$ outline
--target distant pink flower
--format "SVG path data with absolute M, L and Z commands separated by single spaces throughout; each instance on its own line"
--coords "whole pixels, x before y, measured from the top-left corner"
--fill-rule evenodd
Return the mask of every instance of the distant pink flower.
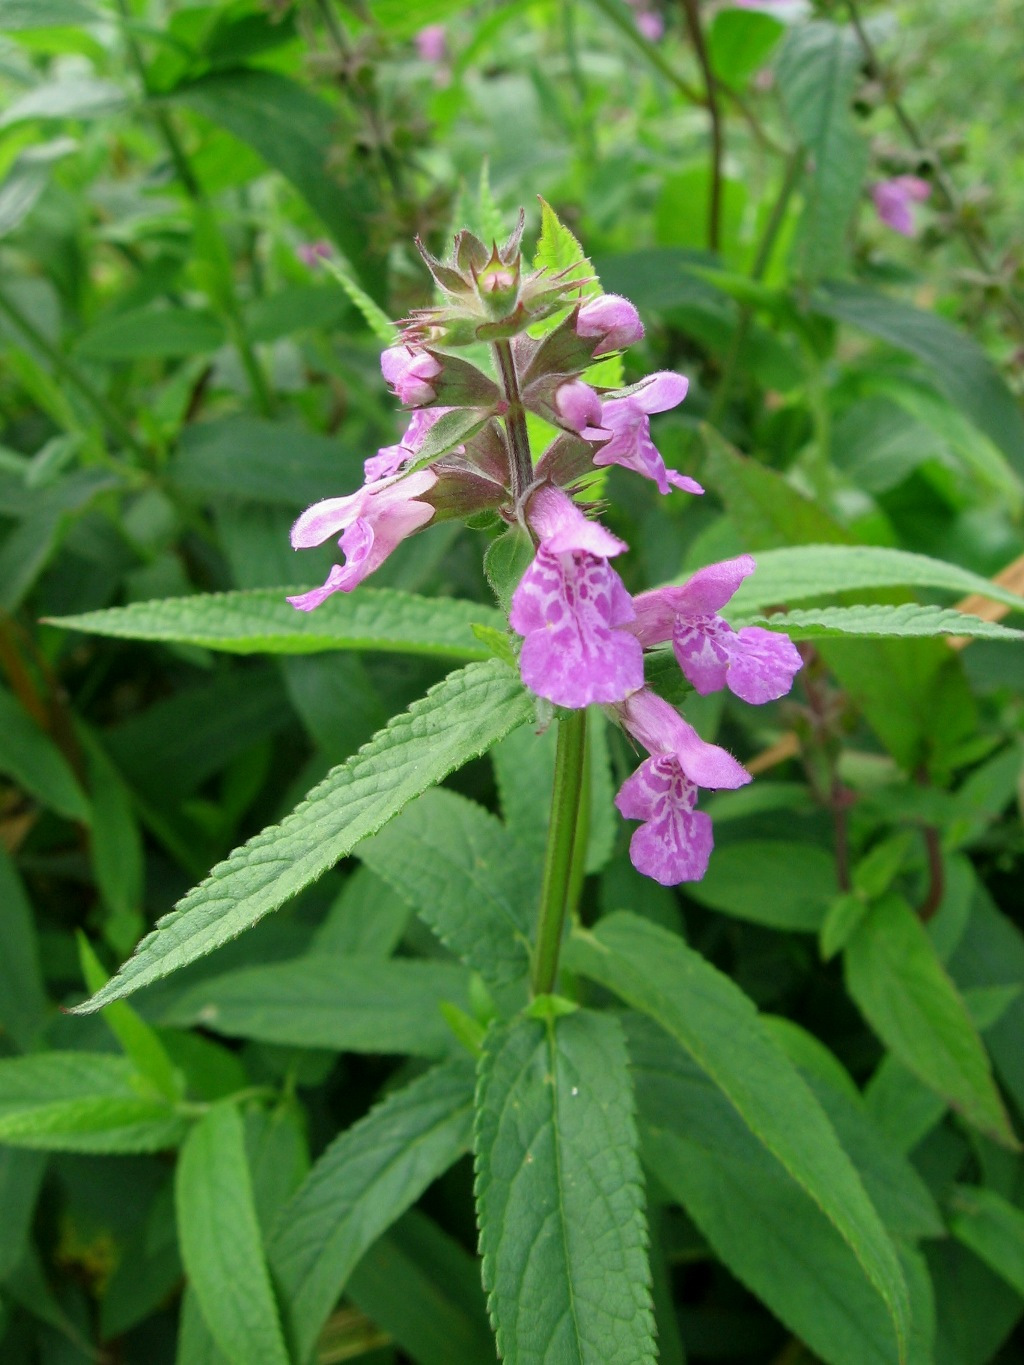
M 332 254 L 332 247 L 330 243 L 322 238 L 313 241 L 299 244 L 295 249 L 295 253 L 300 262 L 311 269 L 317 268 L 322 261 L 330 258 Z
M 628 346 L 642 339 L 644 335 L 644 329 L 637 310 L 629 300 L 616 295 L 605 294 L 589 300 L 580 307 L 575 330 L 579 336 L 586 338 L 599 338 L 599 343 L 593 353 L 595 358 Z
M 748 554 L 700 569 L 683 584 L 642 593 L 633 600 L 637 618 L 630 628 L 646 648 L 671 639 L 675 656 L 684 675 L 702 696 L 725 687 L 747 702 L 760 705 L 789 693 L 795 673 L 802 667 L 802 659 L 787 635 L 756 627 L 745 627 L 737 632 L 717 613 L 733 596 L 743 579 L 756 570 L 755 560 Z
M 931 186 L 927 181 L 912 175 L 904 175 L 875 183 L 870 191 L 878 216 L 882 222 L 902 235 L 912 237 L 915 233 L 913 204 L 924 201 L 930 196 Z
M 558 705 L 573 708 L 620 701 L 643 684 L 643 660 L 641 644 L 623 627 L 634 619 L 630 596 L 608 561 L 628 548 L 597 522 L 590 521 L 563 491 L 548 484 L 531 496 L 527 517 L 540 542 L 534 559 L 514 592 L 509 624 L 525 637 L 519 661 L 524 682 L 532 691 Z
M 640 33 L 652 43 L 656 43 L 664 36 L 665 26 L 663 19 L 659 14 L 647 11 L 642 11 L 636 15 L 635 22 Z
M 287 599 L 292 605 L 303 611 L 313 610 L 335 591 L 350 591 L 384 562 L 402 540 L 427 523 L 434 516 L 434 507 L 417 499 L 437 484 L 437 476 L 431 469 L 424 469 L 403 479 L 388 479 L 368 484 L 350 496 L 324 500 L 306 509 L 292 527 L 291 542 L 294 549 L 311 548 L 342 532 L 339 544 L 345 556 L 345 564 L 333 566 L 323 586 Z
M 425 26 L 416 33 L 414 40 L 418 54 L 422 60 L 436 64 L 442 62 L 446 55 L 446 32 L 443 24 L 438 23 Z
M 381 356 L 381 369 L 384 377 L 400 401 L 408 406 L 423 406 L 432 402 L 437 395 L 430 381 L 440 374 L 442 366 L 433 356 L 412 346 L 399 344 L 386 349 Z
M 418 409 L 413 412 L 408 426 L 399 443 L 395 445 L 379 449 L 376 455 L 364 461 L 364 476 L 367 484 L 393 476 L 406 461 L 412 458 L 419 452 L 429 431 L 443 415 L 453 410 L 449 407 L 436 406 L 431 408 Z M 463 448 L 457 446 L 456 451 L 461 452 Z
M 600 427 L 612 432 L 611 437 L 595 455 L 594 464 L 599 467 L 618 464 L 654 481 L 662 494 L 667 494 L 672 486 L 691 493 L 702 494 L 704 489 L 695 481 L 675 471 L 668 470 L 650 435 L 649 415 L 675 408 L 687 395 L 688 379 L 672 372 L 659 372 L 649 377 L 648 381 L 634 392 L 622 398 L 604 400 L 601 406 Z
M 705 873 L 714 842 L 710 817 L 695 810 L 698 787 L 734 789 L 751 781 L 749 773 L 721 747 L 706 743 L 670 704 L 645 687 L 614 709 L 624 728 L 648 750 L 650 755 L 623 785 L 614 802 L 624 818 L 643 822 L 631 837 L 630 858 L 637 870 L 666 886 L 700 879 Z

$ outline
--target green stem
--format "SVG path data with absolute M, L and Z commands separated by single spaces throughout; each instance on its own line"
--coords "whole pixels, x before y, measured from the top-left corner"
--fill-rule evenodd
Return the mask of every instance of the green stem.
M 135 435 L 126 421 L 109 402 L 81 373 L 73 362 L 54 346 L 8 295 L 0 291 L 0 312 L 4 312 L 38 351 L 44 355 L 56 371 L 76 390 L 123 445 L 143 460 L 147 459 L 147 449 Z
M 556 980 L 563 929 L 569 904 L 586 747 L 586 708 L 562 713 L 559 720 L 552 801 L 532 974 L 532 992 L 534 996 L 551 993 Z
M 592 0 L 593 4 L 610 20 L 642 51 L 652 65 L 686 98 L 697 105 L 705 102 L 702 94 L 680 76 L 669 61 L 663 56 L 659 48 L 645 37 L 636 26 L 632 13 L 621 0 Z
M 724 130 L 718 98 L 717 81 L 713 71 L 701 24 L 697 0 L 682 0 L 682 8 L 685 21 L 704 80 L 707 106 L 710 122 L 711 164 L 711 183 L 709 200 L 708 245 L 712 252 L 717 253 L 720 247 L 721 227 L 721 207 L 723 180 Z
M 522 403 L 514 361 L 509 341 L 498 341 L 492 345 L 508 406 L 504 418 L 509 444 L 511 472 L 511 489 L 514 503 L 518 506 L 519 500 L 533 480 L 533 467 L 526 422 L 525 410 Z

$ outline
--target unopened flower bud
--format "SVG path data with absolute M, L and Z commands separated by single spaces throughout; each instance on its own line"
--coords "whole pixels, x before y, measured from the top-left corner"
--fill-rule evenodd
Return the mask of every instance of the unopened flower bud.
M 408 406 L 423 406 L 434 401 L 436 393 L 430 381 L 440 374 L 442 367 L 439 361 L 432 356 L 407 345 L 398 345 L 386 349 L 381 355 L 381 367 L 383 375 L 400 401 Z
M 554 407 L 562 425 L 575 432 L 584 432 L 588 430 L 601 427 L 602 405 L 597 393 L 588 385 L 581 380 L 575 379 L 562 384 L 556 391 Z
M 577 335 L 584 338 L 598 338 L 598 344 L 593 353 L 594 358 L 630 345 L 644 337 L 644 329 L 637 310 L 629 300 L 617 295 L 605 294 L 584 303 L 580 308 L 576 326 Z

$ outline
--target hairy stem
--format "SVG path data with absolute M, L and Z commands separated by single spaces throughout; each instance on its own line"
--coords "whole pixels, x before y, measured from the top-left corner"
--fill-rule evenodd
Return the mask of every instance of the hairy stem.
M 557 745 L 551 810 L 532 974 L 532 992 L 534 996 L 551 993 L 556 980 L 563 929 L 569 904 L 583 780 L 586 745 L 586 709 L 562 712 L 558 724 Z
M 510 344 L 506 339 L 493 343 L 493 350 L 508 407 L 504 417 L 509 447 L 511 474 L 511 489 L 514 503 L 518 506 L 519 500 L 533 480 L 533 467 L 527 430 L 525 410 L 522 403 L 515 366 Z

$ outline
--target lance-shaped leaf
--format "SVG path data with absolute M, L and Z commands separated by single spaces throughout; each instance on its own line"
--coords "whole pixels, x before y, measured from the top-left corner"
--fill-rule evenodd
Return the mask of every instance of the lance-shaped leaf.
M 903 603 L 896 605 L 883 604 L 796 610 L 767 617 L 744 618 L 741 625 L 753 625 L 786 632 L 793 639 L 859 637 L 865 639 L 918 638 L 953 636 L 1009 641 L 1024 639 L 1024 633 L 951 608 Z
M 87 1014 L 199 958 L 256 923 L 330 868 L 362 839 L 376 832 L 412 799 L 470 759 L 479 756 L 533 713 L 531 701 L 514 674 L 501 662 L 495 660 L 472 664 L 450 675 L 390 723 L 346 763 L 335 768 L 280 825 L 270 826 L 233 852 L 150 933 L 114 978 L 77 1010 Z
M 489 1031 L 481 1064 L 476 1132 L 477 1201 L 484 1283 L 501 1356 L 518 1365 L 653 1365 L 655 1357 L 645 1221 L 632 1089 L 621 1026 L 611 1016 L 578 1012 L 546 1018 L 521 1017 Z
M 226 1101 L 212 1107 L 193 1130 L 183 1148 L 176 1175 L 176 1198 L 178 1231 L 184 1265 L 209 1331 L 230 1365 L 250 1365 L 257 1360 L 268 1365 L 289 1365 L 260 1234 L 246 1152 L 243 1123 L 234 1104 Z
M 362 1254 L 468 1147 L 472 1128 L 473 1070 L 469 1059 L 459 1058 L 438 1067 L 386 1099 L 328 1147 L 290 1201 L 280 1211 L 269 1246 L 269 1255 L 296 1361 L 305 1362 L 330 1311 Z
M 194 645 L 234 654 L 310 654 L 338 650 L 378 650 L 472 660 L 489 658 L 489 650 L 473 635 L 472 625 L 479 623 L 499 629 L 505 620 L 491 607 L 450 598 L 427 598 L 390 589 L 361 588 L 357 594 L 334 594 L 315 612 L 303 613 L 288 604 L 286 596 L 299 590 L 285 587 L 157 600 L 51 620 L 49 624 L 105 636 Z
M 953 1234 L 1022 1295 L 1024 1295 L 1024 1212 L 995 1191 L 977 1187 L 957 1186 L 953 1195 L 953 1211 L 949 1226 Z
M 1013 1148 L 1018 1145 L 992 1074 L 990 1061 L 962 997 L 941 963 L 929 935 L 905 899 L 892 893 L 875 905 L 858 926 L 845 949 L 845 976 L 849 991 L 872 1028 L 903 1065 L 991 1138 Z
M 567 964 L 608 988 L 662 1025 L 728 1098 L 754 1134 L 817 1205 L 847 1243 L 888 1308 L 900 1344 L 908 1340 L 910 1315 L 907 1289 L 896 1251 L 848 1158 L 820 1106 L 763 1024 L 747 995 L 677 936 L 631 914 L 617 913 L 601 920 L 594 932 L 578 932 L 568 944 Z

